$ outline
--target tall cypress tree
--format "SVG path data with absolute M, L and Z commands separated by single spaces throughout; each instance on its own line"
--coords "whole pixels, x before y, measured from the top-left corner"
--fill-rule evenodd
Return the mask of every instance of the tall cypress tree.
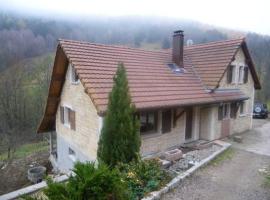
M 97 154 L 99 162 L 105 163 L 112 167 L 114 167 L 118 162 L 127 163 L 138 157 L 141 143 L 140 139 L 139 128 L 139 122 L 135 115 L 135 108 L 131 101 L 126 73 L 123 63 L 119 63 L 117 71 L 114 77 L 114 84 L 111 92 L 109 95 L 109 100 L 107 110 L 105 117 L 104 122 L 99 141 Z

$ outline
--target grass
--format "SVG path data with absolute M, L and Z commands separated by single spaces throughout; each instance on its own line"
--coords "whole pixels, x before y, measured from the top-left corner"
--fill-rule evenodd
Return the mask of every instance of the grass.
M 233 158 L 231 157 L 233 157 L 235 152 L 232 148 L 229 148 L 226 150 L 218 156 L 213 160 L 210 163 L 210 165 L 212 165 L 216 166 L 225 161 L 225 160 L 229 160 Z
M 265 175 L 264 182 L 264 186 L 269 187 L 270 187 L 270 173 L 269 172 Z
M 21 146 L 17 148 L 15 152 L 12 153 L 11 157 L 14 158 L 22 158 L 32 154 L 44 151 L 49 150 L 49 147 L 48 142 L 44 141 L 41 142 L 28 144 L 26 144 Z M 0 154 L 0 161 L 2 160 L 6 160 L 8 155 L 7 151 L 6 153 Z

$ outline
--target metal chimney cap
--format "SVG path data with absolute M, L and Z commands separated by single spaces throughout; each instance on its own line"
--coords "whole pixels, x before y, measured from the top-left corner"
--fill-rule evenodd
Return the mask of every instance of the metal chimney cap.
M 176 30 L 178 31 L 174 31 L 174 35 L 184 34 L 182 33 L 185 31 L 181 30 Z

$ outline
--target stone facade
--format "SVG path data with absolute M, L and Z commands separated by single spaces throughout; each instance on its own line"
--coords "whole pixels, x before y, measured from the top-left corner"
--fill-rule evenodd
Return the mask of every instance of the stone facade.
M 59 106 L 56 116 L 57 147 L 58 160 L 57 161 L 58 168 L 62 171 L 72 168 L 74 162 L 74 158 L 81 161 L 88 160 L 95 160 L 96 158 L 97 146 L 99 135 L 101 125 L 102 121 L 98 115 L 95 107 L 92 102 L 90 98 L 84 91 L 83 85 L 79 82 L 75 84 L 71 82 L 70 73 L 70 68 L 68 68 L 66 75 L 66 79 L 63 88 L 61 96 L 61 100 Z M 75 117 L 76 131 L 72 130 L 68 127 L 61 123 L 60 116 L 60 106 L 67 106 L 75 111 Z M 69 153 L 69 147 L 75 152 L 75 156 L 71 159 Z
M 184 113 L 177 121 L 175 127 L 173 127 L 173 120 L 171 125 L 172 127 L 171 132 L 162 134 L 161 129 L 162 111 L 158 111 L 158 118 L 157 131 L 156 133 L 146 134 L 147 135 L 142 135 L 142 140 L 141 151 L 142 155 L 149 155 L 154 154 L 165 151 L 165 150 L 176 147 L 183 143 L 185 140 L 185 128 L 186 118 Z M 176 111 L 181 112 L 182 109 L 179 109 Z
M 186 116 L 185 112 L 180 118 L 177 119 L 175 128 L 174 126 L 173 128 L 173 121 L 171 127 L 172 127 L 171 132 L 166 133 L 162 134 L 161 130 L 162 118 L 162 110 L 158 110 L 158 126 L 157 131 L 158 132 L 145 135 L 142 135 L 142 139 L 141 154 L 144 156 L 153 155 L 159 153 L 178 147 L 182 144 L 186 142 L 190 142 L 198 139 L 199 137 L 199 124 L 200 116 L 199 112 L 200 108 L 198 107 L 194 107 L 193 110 L 192 136 L 191 140 L 186 141 L 185 136 Z M 178 108 L 177 111 L 179 113 L 185 108 Z M 173 120 L 173 115 L 172 118 Z
M 234 74 L 235 80 L 232 84 L 228 84 L 227 81 L 227 74 L 226 72 L 220 82 L 219 88 L 222 89 L 231 88 L 229 89 L 237 88 L 241 90 L 245 95 L 249 97 L 249 99 L 245 101 L 244 112 L 244 114 L 240 115 L 240 109 L 238 109 L 238 111 L 236 119 L 230 119 L 230 124 L 231 134 L 238 133 L 245 131 L 252 128 L 252 120 L 253 112 L 254 96 L 255 92 L 254 83 L 252 76 L 249 69 L 248 78 L 248 82 L 246 83 L 239 83 L 237 80 L 239 76 L 239 67 L 241 66 L 245 66 L 246 64 L 245 57 L 243 52 L 241 48 L 240 48 L 237 53 L 235 57 L 235 59 L 231 64 L 235 66 L 236 66 L 235 69 Z M 219 138 L 221 135 L 220 136 L 221 125 L 221 121 L 218 121 L 218 106 L 214 106 L 216 107 L 213 107 L 214 111 L 215 126 L 212 128 L 215 130 L 216 134 L 215 139 Z

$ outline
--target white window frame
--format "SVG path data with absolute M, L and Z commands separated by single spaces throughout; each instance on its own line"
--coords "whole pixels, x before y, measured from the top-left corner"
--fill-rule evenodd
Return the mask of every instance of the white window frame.
M 232 84 L 236 84 L 237 82 L 237 69 L 236 65 L 231 65 L 233 66 L 232 75 Z
M 244 77 L 244 68 L 246 68 L 242 65 L 240 65 L 238 69 L 238 82 L 239 84 L 243 84 L 244 83 L 244 79 L 243 81 Z
M 222 114 L 222 118 L 225 119 L 229 119 L 230 117 L 230 103 L 225 103 L 224 105 L 223 103 Z M 227 113 L 225 116 L 225 107 L 227 107 Z
M 70 159 L 74 162 L 76 162 L 77 158 L 76 160 L 76 153 L 73 149 L 69 147 L 68 150 L 68 155 Z
M 69 64 L 70 74 L 70 79 L 71 83 L 76 85 L 77 84 L 79 83 L 79 77 L 77 81 L 75 80 L 76 74 L 76 72 L 74 66 L 71 64 Z
M 64 117 L 63 115 L 64 119 L 64 126 L 65 126 L 70 129 L 71 127 L 69 119 L 69 110 L 73 110 L 74 111 L 71 106 L 67 105 L 63 105 L 64 111 Z
M 247 112 L 246 114 L 246 102 L 244 101 L 240 103 L 239 112 L 239 116 L 241 117 L 246 116 Z M 241 106 L 243 106 L 243 112 L 241 112 Z

